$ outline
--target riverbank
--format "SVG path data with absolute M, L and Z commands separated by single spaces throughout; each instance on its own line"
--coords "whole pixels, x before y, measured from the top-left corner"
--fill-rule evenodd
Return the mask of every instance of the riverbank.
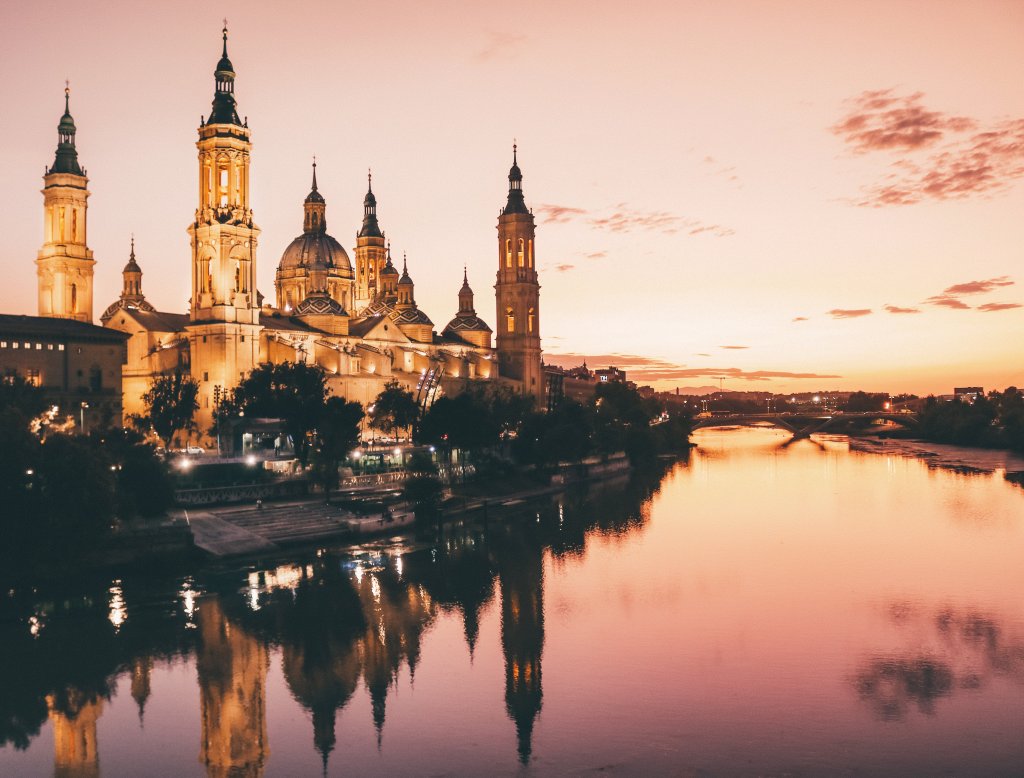
M 850 450 L 859 452 L 913 457 L 927 460 L 930 465 L 951 469 L 993 472 L 1000 470 L 1010 473 L 1024 473 L 1024 455 L 1001 449 L 972 448 L 948 444 L 935 443 L 918 439 L 871 436 L 849 436 Z

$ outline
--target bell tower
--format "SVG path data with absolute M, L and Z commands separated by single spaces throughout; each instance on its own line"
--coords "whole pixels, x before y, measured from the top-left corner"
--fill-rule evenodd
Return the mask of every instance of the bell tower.
M 517 148 L 513 145 L 513 164 L 509 173 L 509 188 L 507 202 L 498 218 L 498 270 L 495 288 L 497 309 L 496 336 L 500 375 L 521 382 L 522 392 L 537 397 L 538 407 L 542 406 L 544 388 L 541 367 L 541 348 L 539 330 L 539 285 L 534 256 L 535 223 L 533 215 L 526 206 L 522 186 L 522 173 L 517 163 Z
M 215 90 L 211 114 L 198 128 L 198 204 L 193 222 L 188 228 L 192 252 L 192 290 L 189 332 L 192 373 L 200 384 L 197 424 L 201 430 L 209 427 L 218 397 L 235 386 L 259 362 L 259 309 L 256 286 L 256 262 L 259 228 L 254 224 L 250 201 L 250 156 L 252 146 L 247 122 L 239 118 L 234 91 L 236 75 L 227 52 L 228 33 L 225 20 L 222 55 L 215 69 Z
M 355 251 L 356 269 L 355 302 L 354 309 L 358 312 L 370 304 L 382 289 L 380 282 L 380 273 L 387 261 L 384 236 L 378 224 L 376 211 L 377 201 L 372 189 L 372 175 L 368 174 L 368 190 L 364 200 L 364 214 L 362 226 L 357 235 L 357 243 Z
M 40 316 L 73 319 L 91 323 L 93 315 L 93 253 L 87 246 L 86 213 L 89 194 L 86 172 L 79 164 L 75 142 L 76 127 L 69 109 L 69 87 L 65 88 L 65 111 L 58 125 L 58 143 L 54 161 L 44 174 L 44 243 L 37 255 L 38 309 Z

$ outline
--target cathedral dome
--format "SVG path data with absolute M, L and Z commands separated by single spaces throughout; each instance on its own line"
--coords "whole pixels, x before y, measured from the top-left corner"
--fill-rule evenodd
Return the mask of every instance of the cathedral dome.
M 462 332 L 485 332 L 490 333 L 492 330 L 484 321 L 474 314 L 467 315 L 459 315 L 452 319 L 444 329 L 444 333 L 449 333 L 458 334 Z
M 352 268 L 351 262 L 344 248 L 331 236 L 324 232 L 314 232 L 304 234 L 294 239 L 285 250 L 279 264 L 279 270 L 295 269 L 319 264 L 351 272 Z
M 342 305 L 325 293 L 313 293 L 297 305 L 294 312 L 295 316 L 314 315 L 323 315 L 325 314 L 347 316 L 348 314 Z

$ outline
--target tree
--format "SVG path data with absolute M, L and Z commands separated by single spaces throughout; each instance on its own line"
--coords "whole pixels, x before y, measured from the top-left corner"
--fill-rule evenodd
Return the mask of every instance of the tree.
M 421 450 L 410 457 L 406 467 L 409 473 L 403 488 L 403 497 L 412 503 L 418 521 L 434 521 L 439 518 L 443 493 L 443 486 L 437 474 L 437 468 L 430 456 Z
M 236 407 L 248 417 L 281 419 L 287 432 L 292 439 L 297 456 L 302 464 L 306 463 L 309 452 L 309 438 L 323 414 L 328 394 L 325 372 L 319 366 L 302 363 L 283 362 L 278 364 L 264 364 L 254 369 L 237 387 L 230 402 L 232 408 Z
M 0 411 L 10 408 L 14 408 L 24 417 L 29 420 L 41 414 L 48 405 L 41 389 L 17 374 L 0 378 Z
M 148 390 L 142 396 L 145 412 L 132 418 L 132 422 L 142 431 L 152 429 L 168 450 L 172 447 L 174 436 L 181 431 L 190 431 L 194 428 L 193 417 L 199 407 L 198 398 L 199 385 L 197 381 L 189 375 L 178 372 L 170 375 L 157 376 L 152 381 Z
M 418 419 L 419 409 L 411 392 L 405 389 L 396 381 L 392 380 L 387 383 L 374 402 L 371 420 L 371 426 L 382 431 L 387 435 L 397 435 L 402 430 L 408 430 Z
M 454 397 L 444 396 L 435 401 L 420 422 L 417 436 L 418 442 L 449 446 L 465 450 L 479 449 L 497 444 L 500 430 L 498 422 L 483 395 L 468 391 Z
M 882 393 L 868 393 L 861 391 L 854 391 L 849 397 L 844 406 L 844 410 L 850 412 L 864 412 L 879 411 L 883 410 L 888 399 L 887 395 Z
M 339 463 L 344 461 L 359 441 L 360 427 L 364 414 L 360 403 L 339 397 L 330 397 L 326 401 L 317 427 L 312 457 L 316 474 L 324 490 L 326 498 L 330 499 L 330 490 L 337 485 Z

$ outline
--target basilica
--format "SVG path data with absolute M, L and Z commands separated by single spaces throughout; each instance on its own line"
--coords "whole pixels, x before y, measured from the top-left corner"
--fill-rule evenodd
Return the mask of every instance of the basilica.
M 355 244 L 349 251 L 328 232 L 327 204 L 318 187 L 314 161 L 309 192 L 302 203 L 301 233 L 284 248 L 276 269 L 273 303 L 256 288 L 259 231 L 250 208 L 250 161 L 253 147 L 247 120 L 240 119 L 234 93 L 236 73 L 228 54 L 225 27 L 211 111 L 198 127 L 198 201 L 188 229 L 191 296 L 187 313 L 157 311 L 143 293 L 143 271 L 133 248 L 123 271 L 123 291 L 99 316 L 103 326 L 128 336 L 122 374 L 123 414 L 142 413 L 142 397 L 155 377 L 180 371 L 190 373 L 200 385 L 197 429 L 209 430 L 217 403 L 257 365 L 289 361 L 316 364 L 325 370 L 332 393 L 369 405 L 389 380 L 407 387 L 424 406 L 442 393 L 457 393 L 474 381 L 506 386 L 544 401 L 539 327 L 539 285 L 535 261 L 534 218 L 524 199 L 521 173 L 514 148 L 507 201 L 498 218 L 495 332 L 477 313 L 468 273 L 464 271 L 455 314 L 440 331 L 416 302 L 415 286 L 404 256 L 399 269 L 378 218 L 376 197 L 369 179 Z M 93 255 L 86 243 L 87 178 L 75 146 L 76 127 L 66 98 L 55 159 L 44 177 L 45 241 L 37 259 L 40 316 L 73 319 L 90 324 L 93 319 Z

